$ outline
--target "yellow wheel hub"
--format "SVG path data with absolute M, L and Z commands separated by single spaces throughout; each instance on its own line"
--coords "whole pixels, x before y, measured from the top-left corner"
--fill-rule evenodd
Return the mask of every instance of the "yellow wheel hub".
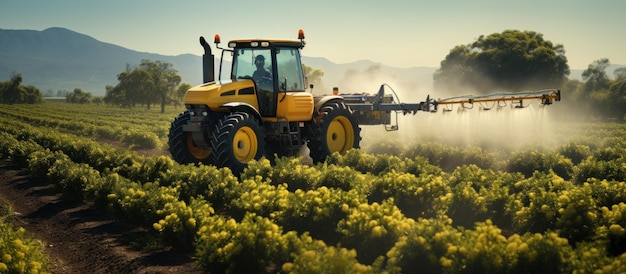
M 244 126 L 237 130 L 234 136 L 232 146 L 233 144 L 233 149 L 234 155 L 237 160 L 242 163 L 246 163 L 254 159 L 257 153 L 258 147 L 258 141 L 257 136 L 253 129 L 247 126 Z
M 354 132 L 353 125 L 347 117 L 343 116 L 338 116 L 330 122 L 327 132 L 326 137 L 328 147 L 331 153 L 336 152 L 344 153 L 348 150 L 353 147 L 355 137 Z
M 205 159 L 211 155 L 211 150 L 196 146 L 193 141 L 192 134 L 188 132 L 187 137 L 187 148 L 189 152 L 194 158 L 199 159 Z

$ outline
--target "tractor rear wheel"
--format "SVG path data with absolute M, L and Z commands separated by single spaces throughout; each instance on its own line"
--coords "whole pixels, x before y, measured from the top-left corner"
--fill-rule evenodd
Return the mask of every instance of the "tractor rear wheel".
M 245 112 L 233 112 L 226 115 L 218 121 L 212 134 L 210 141 L 213 152 L 212 157 L 219 167 L 229 167 L 235 173 L 241 172 L 247 165 L 248 161 L 261 159 L 265 152 L 265 133 L 256 117 Z
M 213 160 L 211 156 L 212 152 L 210 149 L 196 146 L 193 141 L 192 134 L 188 132 L 184 132 L 182 128 L 190 119 L 190 114 L 188 110 L 178 115 L 171 124 L 168 136 L 168 146 L 173 159 L 177 162 L 183 164 L 194 163 L 213 164 Z
M 359 148 L 360 138 L 360 128 L 357 120 L 350 109 L 341 101 L 332 101 L 325 104 L 320 108 L 318 117 L 317 115 L 307 128 L 307 132 L 309 136 L 310 140 L 307 145 L 310 151 L 310 156 L 315 163 L 322 162 L 331 154 L 335 152 L 344 153 L 352 148 Z

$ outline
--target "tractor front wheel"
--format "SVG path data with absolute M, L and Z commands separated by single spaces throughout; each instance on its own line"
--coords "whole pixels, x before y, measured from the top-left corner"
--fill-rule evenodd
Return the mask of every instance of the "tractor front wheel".
M 194 163 L 213 164 L 213 160 L 211 156 L 212 152 L 210 149 L 197 146 L 193 141 L 192 134 L 188 132 L 184 132 L 182 128 L 190 119 L 190 114 L 188 110 L 178 115 L 171 124 L 168 136 L 168 147 L 173 159 L 177 162 L 183 164 Z
M 226 115 L 218 121 L 212 134 L 210 141 L 212 148 L 214 161 L 221 167 L 228 167 L 235 173 L 239 173 L 246 167 L 248 162 L 252 160 L 258 160 L 264 155 L 265 149 L 265 133 L 258 120 L 255 116 L 245 112 L 233 112 Z
M 359 148 L 360 139 L 360 128 L 357 120 L 350 109 L 342 101 L 332 101 L 325 104 L 320 108 L 318 116 L 314 118 L 314 121 L 310 122 L 307 130 L 310 140 L 308 144 L 310 151 L 310 156 L 316 164 L 325 160 L 327 156 L 335 152 L 344 153 L 352 148 Z

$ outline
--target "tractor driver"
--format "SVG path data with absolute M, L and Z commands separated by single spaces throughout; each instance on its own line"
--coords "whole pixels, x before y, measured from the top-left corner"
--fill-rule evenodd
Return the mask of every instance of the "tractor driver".
M 259 104 L 261 108 L 261 113 L 264 115 L 273 115 L 275 106 L 274 102 L 274 98 L 272 76 L 271 72 L 265 68 L 265 57 L 259 54 L 255 58 L 255 64 L 257 68 L 253 73 L 252 78 L 257 85 L 258 93 Z
M 257 84 L 266 83 L 271 83 L 272 79 L 272 75 L 270 71 L 269 71 L 264 67 L 265 65 L 265 57 L 262 55 L 257 55 L 255 58 L 255 64 L 258 70 L 254 71 L 252 78 Z

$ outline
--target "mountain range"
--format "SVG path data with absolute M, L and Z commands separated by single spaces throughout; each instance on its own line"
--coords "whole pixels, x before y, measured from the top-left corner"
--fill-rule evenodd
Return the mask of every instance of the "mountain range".
M 20 73 L 23 78 L 23 84 L 37 86 L 42 92 L 63 90 L 70 91 L 79 88 L 96 96 L 105 95 L 105 86 L 118 84 L 116 76 L 128 66 L 133 67 L 138 65 L 143 59 L 158 60 L 171 63 L 181 76 L 183 82 L 193 85 L 202 84 L 201 56 L 190 54 L 170 56 L 132 50 L 109 43 L 100 41 L 90 36 L 59 27 L 52 27 L 42 31 L 30 30 L 16 30 L 0 29 L 0 81 L 8 80 L 13 73 Z M 432 75 L 438 68 L 428 67 L 397 68 L 366 60 L 343 64 L 336 64 L 323 57 L 302 57 L 304 65 L 324 71 L 321 87 L 315 87 L 314 92 L 323 89 L 322 93 L 328 93 L 332 87 L 339 87 L 342 92 L 375 92 L 381 84 L 386 83 L 392 88 L 410 92 L 419 91 L 429 92 L 432 88 Z M 579 79 L 583 70 L 572 70 L 570 78 Z

